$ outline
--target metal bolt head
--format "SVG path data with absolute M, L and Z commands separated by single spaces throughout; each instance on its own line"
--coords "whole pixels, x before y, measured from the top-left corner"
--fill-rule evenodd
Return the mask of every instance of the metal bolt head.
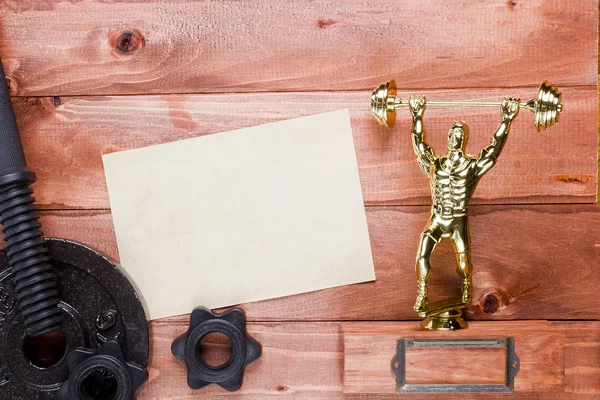
M 106 331 L 112 328 L 116 325 L 117 320 L 116 315 L 116 310 L 108 309 L 99 314 L 96 318 L 96 327 L 101 331 Z

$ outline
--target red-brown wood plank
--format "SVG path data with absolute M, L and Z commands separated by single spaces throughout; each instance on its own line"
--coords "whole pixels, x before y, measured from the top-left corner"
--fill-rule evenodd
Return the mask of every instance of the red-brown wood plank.
M 305 91 L 370 89 L 393 75 L 407 88 L 511 87 L 538 84 L 544 77 L 562 85 L 594 85 L 597 72 L 596 48 L 598 0 L 560 1 L 524 0 L 372 1 L 302 0 L 293 4 L 280 0 L 220 2 L 187 0 L 141 1 L 55 1 L 22 0 L 2 2 L 0 6 L 0 53 L 15 94 L 22 95 L 193 93 L 212 91 Z
M 364 198 L 367 205 L 387 204 L 428 205 L 431 201 L 428 181 L 418 167 L 411 143 L 409 110 L 400 110 L 397 126 L 391 129 L 379 126 L 370 113 L 370 92 L 347 92 L 343 93 L 304 93 L 87 97 L 73 97 L 15 99 L 14 104 L 29 165 L 37 174 L 36 196 L 41 207 L 55 209 L 74 208 L 109 208 L 101 157 L 105 153 L 157 144 L 343 108 L 350 110 Z M 563 87 L 565 109 L 558 124 L 546 133 L 537 133 L 533 125 L 533 115 L 524 109 L 513 125 L 510 137 L 497 165 L 482 179 L 472 203 L 547 203 L 594 202 L 596 197 L 597 151 L 597 92 L 595 87 Z M 466 120 L 472 131 L 467 151 L 476 154 L 489 143 L 500 122 L 499 110 L 487 108 L 430 108 L 426 112 L 427 139 L 439 154 L 446 150 L 446 132 L 458 117 Z M 498 100 L 511 94 L 527 98 L 536 96 L 537 87 L 505 89 L 421 91 L 431 99 L 467 99 Z
M 487 320 L 538 319 L 600 319 L 600 305 L 595 301 L 600 283 L 600 208 L 595 205 L 542 205 L 536 206 L 472 206 L 471 228 L 474 271 L 474 300 L 468 310 L 467 319 Z M 416 294 L 416 280 L 414 272 L 414 262 L 419 236 L 428 218 L 428 207 L 367 208 L 367 217 L 377 278 L 375 282 L 341 287 L 242 305 L 253 321 L 305 320 L 418 320 L 412 308 Z M 74 239 L 105 252 L 112 257 L 118 257 L 110 213 L 103 211 L 44 211 L 42 215 L 43 229 L 47 236 Z M 431 296 L 433 300 L 458 295 L 460 290 L 460 280 L 455 272 L 454 258 L 448 242 L 444 240 L 432 257 Z
M 399 338 L 451 339 L 456 338 L 514 338 L 515 351 L 520 363 L 520 369 L 514 381 L 514 397 L 526 392 L 537 393 L 567 392 L 583 394 L 600 394 L 599 378 L 592 375 L 600 370 L 597 360 L 600 355 L 597 330 L 600 326 L 598 322 L 580 322 L 579 329 L 572 323 L 558 323 L 543 321 L 513 321 L 491 323 L 473 322 L 467 330 L 449 333 L 420 330 L 418 323 L 346 323 L 341 325 L 344 339 L 344 393 L 383 394 L 396 394 L 396 383 L 390 372 L 390 360 L 396 352 L 396 343 Z M 442 383 L 438 375 L 445 371 L 444 381 L 489 378 L 499 371 L 487 371 L 491 368 L 498 368 L 498 363 L 485 365 L 486 358 L 469 359 L 468 349 L 457 349 L 439 348 L 428 351 L 441 353 L 436 366 L 432 367 L 433 372 L 421 369 L 432 363 L 427 358 L 416 360 L 409 356 L 410 349 L 406 348 L 405 377 L 416 376 L 430 383 Z M 505 360 L 501 360 L 500 369 L 502 382 L 504 378 Z M 453 357 L 450 364 L 441 358 Z M 431 382 L 432 376 L 438 376 L 438 381 Z M 580 348 L 585 348 L 588 353 L 583 355 Z M 461 355 L 452 350 L 463 350 Z M 445 365 L 451 367 L 444 370 Z
M 566 389 L 564 384 L 565 366 L 565 341 L 563 332 L 559 331 L 554 324 L 544 321 L 516 322 L 472 323 L 467 330 L 449 333 L 420 330 L 418 323 L 349 323 L 343 325 L 344 347 L 344 393 L 385 394 L 396 394 L 396 382 L 390 371 L 390 360 L 396 353 L 396 345 L 399 338 L 413 339 L 498 338 L 513 337 L 515 344 L 515 353 L 519 359 L 520 369 L 515 380 L 514 393 L 531 392 L 562 392 Z M 451 349 L 445 348 L 427 349 L 431 356 L 415 360 L 410 354 L 416 350 L 408 348 L 405 351 L 405 371 L 406 383 L 417 384 L 430 383 L 477 383 L 482 384 L 505 383 L 506 353 L 494 364 L 482 364 L 491 361 L 487 358 L 468 359 L 476 355 L 468 353 L 473 349 L 457 348 Z M 500 382 L 488 382 L 484 380 L 500 376 Z M 476 349 L 484 354 L 497 349 Z M 431 357 L 433 352 L 439 353 L 436 358 Z M 593 341 L 591 334 L 588 341 Z M 473 382 L 474 377 L 480 382 Z
M 261 343 L 263 352 L 261 358 L 246 368 L 243 386 L 239 392 L 230 393 L 216 386 L 211 386 L 199 391 L 191 391 L 186 384 L 185 366 L 171 354 L 170 347 L 173 340 L 187 330 L 188 316 L 175 319 L 153 321 L 150 328 L 152 353 L 149 369 L 149 381 L 139 394 L 138 399 L 204 399 L 225 397 L 258 400 L 274 398 L 329 400 L 352 400 L 399 399 L 397 394 L 343 394 L 344 346 L 342 333 L 355 324 L 274 322 L 270 323 L 251 323 L 248 327 L 249 333 Z M 600 397 L 598 378 L 600 371 L 597 360 L 600 355 L 597 339 L 600 334 L 600 322 L 575 322 L 571 323 L 532 321 L 528 322 L 472 322 L 473 332 L 488 330 L 501 337 L 511 336 L 511 332 L 542 326 L 549 330 L 541 336 L 560 336 L 564 338 L 560 343 L 546 343 L 549 352 L 564 360 L 558 375 L 554 377 L 548 374 L 556 369 L 556 360 L 549 359 L 540 374 L 544 379 L 558 381 L 559 385 L 541 385 L 539 391 L 527 391 L 503 394 L 498 398 L 514 400 L 563 400 L 596 399 Z M 450 399 L 479 399 L 481 395 L 471 394 L 426 395 L 402 395 L 402 398 L 431 400 Z M 535 359 L 527 359 L 522 352 L 522 375 L 517 375 L 516 388 L 520 386 L 519 379 L 527 374 L 534 375 Z M 522 335 L 524 346 L 529 347 L 535 344 L 536 334 Z M 575 357 L 582 347 L 587 349 L 587 355 L 582 358 Z M 418 322 L 399 324 L 410 328 Z M 573 369 L 578 369 L 583 372 L 573 377 Z M 365 341 L 365 351 L 369 350 L 371 341 Z M 468 337 L 469 329 L 462 335 Z M 392 375 L 388 369 L 390 380 Z M 575 334 L 576 340 L 571 340 Z
M 506 368 L 506 350 L 502 348 L 481 349 L 477 348 L 428 348 L 420 349 L 408 348 L 405 352 L 405 384 L 505 384 Z M 372 348 L 375 343 L 367 341 L 361 345 L 355 342 L 356 347 L 354 350 L 363 351 L 366 342 Z M 372 375 L 368 373 L 364 375 L 367 380 L 372 380 Z M 345 356 L 347 361 L 348 347 L 345 345 Z M 392 387 L 395 381 L 392 379 Z M 543 341 L 539 340 L 537 344 Z M 392 355 L 394 351 L 392 346 Z M 365 381 L 364 377 L 361 382 Z

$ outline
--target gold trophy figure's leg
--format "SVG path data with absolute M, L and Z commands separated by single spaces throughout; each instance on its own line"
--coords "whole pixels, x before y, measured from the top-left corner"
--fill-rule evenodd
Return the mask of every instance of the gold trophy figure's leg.
M 462 297 L 462 302 L 466 304 L 470 304 L 472 297 L 472 266 L 470 262 L 470 255 L 468 251 L 461 253 L 456 253 L 457 265 L 457 271 L 462 280 L 462 287 L 461 291 Z
M 418 290 L 414 308 L 415 312 L 420 312 L 428 306 L 428 281 L 430 274 L 430 257 L 441 237 L 441 233 L 437 227 L 432 223 L 423 233 L 421 236 L 419 247 L 417 254 L 416 265 L 417 284 Z
M 471 302 L 473 289 L 471 278 L 470 274 L 469 277 L 465 279 L 463 279 L 462 286 L 462 302 L 468 305 Z
M 472 282 L 471 278 L 473 269 L 471 261 L 469 246 L 470 238 L 468 227 L 468 220 L 466 217 L 457 224 L 451 238 L 452 240 L 452 247 L 456 256 L 457 272 L 462 280 L 462 302 L 468 305 L 471 301 L 472 297 Z
M 421 324 L 422 329 L 451 331 L 469 328 L 467 324 L 462 317 L 462 310 L 470 303 L 472 295 L 472 285 L 471 281 L 472 271 L 472 266 L 470 258 L 468 222 L 466 217 L 460 217 L 452 220 L 449 227 L 441 227 L 439 221 L 434 219 L 422 235 L 417 258 L 417 274 L 419 289 L 415 309 L 424 320 Z M 439 242 L 443 237 L 449 237 L 456 257 L 456 270 L 462 281 L 462 297 L 449 299 L 431 304 L 427 303 L 427 282 L 430 272 L 430 256 Z M 421 301 L 425 296 L 425 302 Z
M 428 285 L 426 281 L 417 281 L 418 290 L 417 297 L 415 302 L 414 309 L 417 313 L 424 309 L 428 306 Z

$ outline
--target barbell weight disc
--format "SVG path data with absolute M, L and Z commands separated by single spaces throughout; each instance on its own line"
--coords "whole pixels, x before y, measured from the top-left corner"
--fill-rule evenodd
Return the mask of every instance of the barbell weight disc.
M 544 81 L 541 85 L 539 90 L 534 112 L 534 123 L 538 132 L 541 131 L 545 131 L 556 124 L 558 122 L 562 108 L 562 94 L 554 85 Z
M 392 79 L 388 82 L 379 86 L 372 94 L 371 99 L 372 114 L 380 124 L 391 128 L 394 126 L 396 117 L 395 102 L 397 92 L 395 80 Z
M 552 122 L 552 126 L 557 123 L 558 123 L 560 115 L 560 113 L 562 110 L 562 95 L 558 89 L 552 85 L 551 86 L 551 87 L 553 95 L 553 99 Z

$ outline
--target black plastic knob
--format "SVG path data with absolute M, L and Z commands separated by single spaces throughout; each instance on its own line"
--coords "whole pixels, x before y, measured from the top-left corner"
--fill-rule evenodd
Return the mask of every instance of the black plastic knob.
M 78 348 L 72 351 L 67 357 L 69 369 L 69 378 L 63 384 L 58 392 L 57 400 L 78 400 L 101 399 L 128 400 L 134 399 L 135 392 L 141 388 L 147 378 L 147 374 L 144 368 L 128 360 L 125 355 L 121 344 L 117 339 L 111 339 L 98 348 L 93 350 L 85 348 Z
M 186 365 L 188 386 L 192 389 L 200 389 L 212 383 L 217 384 L 229 391 L 238 391 L 242 385 L 244 371 L 246 366 L 260 357 L 261 353 L 261 347 L 259 343 L 247 334 L 246 327 L 246 320 L 245 313 L 240 309 L 232 309 L 222 314 L 216 314 L 204 307 L 199 307 L 193 310 L 190 319 L 190 326 L 187 332 L 175 340 L 172 345 L 172 353 Z M 218 332 L 224 334 L 229 338 L 232 344 L 232 353 L 230 358 L 224 365 L 214 366 L 207 363 L 202 357 L 199 350 L 202 339 L 209 334 Z

